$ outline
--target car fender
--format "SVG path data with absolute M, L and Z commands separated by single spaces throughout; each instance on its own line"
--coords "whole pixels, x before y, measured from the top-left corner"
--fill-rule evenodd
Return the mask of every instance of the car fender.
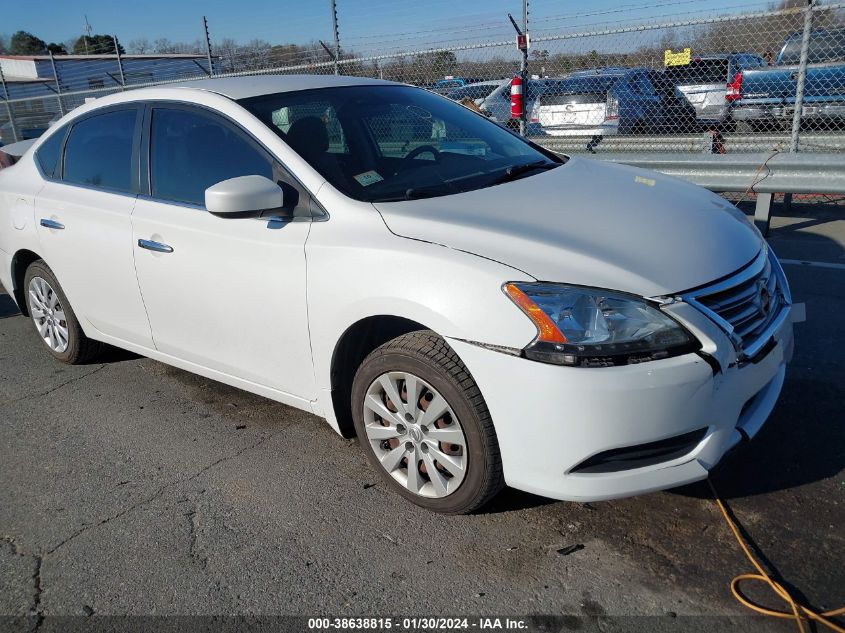
M 394 316 L 414 321 L 446 338 L 454 338 L 485 344 L 521 349 L 535 338 L 536 328 L 500 289 L 507 281 L 535 281 L 530 275 L 499 262 L 429 242 L 400 237 L 391 233 L 372 204 L 351 200 L 326 184 L 318 193 L 319 202 L 330 214 L 327 221 L 314 221 L 306 246 L 308 273 L 307 295 L 313 358 L 318 389 L 325 394 L 331 389 L 332 360 L 337 344 L 348 329 L 363 319 L 376 316 Z M 324 404 L 319 412 L 331 418 Z

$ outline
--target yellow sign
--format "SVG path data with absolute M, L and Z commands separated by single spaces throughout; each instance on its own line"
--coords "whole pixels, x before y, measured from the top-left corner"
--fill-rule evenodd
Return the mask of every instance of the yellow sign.
M 666 67 L 675 66 L 689 65 L 691 60 L 691 48 L 686 48 L 677 53 L 673 53 L 670 48 L 664 51 L 664 63 Z

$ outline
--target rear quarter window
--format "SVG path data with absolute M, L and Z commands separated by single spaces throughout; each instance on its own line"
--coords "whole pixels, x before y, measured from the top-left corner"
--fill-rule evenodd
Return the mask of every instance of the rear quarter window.
M 67 125 L 52 134 L 39 146 L 35 153 L 35 158 L 45 177 L 49 178 L 53 178 L 56 173 L 63 142 L 67 132 Z

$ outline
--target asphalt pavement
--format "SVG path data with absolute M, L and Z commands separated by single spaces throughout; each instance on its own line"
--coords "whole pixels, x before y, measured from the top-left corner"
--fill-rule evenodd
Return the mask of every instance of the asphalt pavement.
M 70 367 L 55 362 L 41 347 L 34 330 L 0 287 L 0 615 L 0 630 L 54 629 L 107 616 L 401 616 L 508 615 L 530 619 L 533 630 L 618 630 L 624 626 L 646 630 L 793 630 L 790 622 L 753 619 L 729 594 L 730 577 L 751 570 L 733 541 L 704 484 L 618 501 L 584 504 L 551 501 L 509 489 L 475 516 L 441 517 L 412 506 L 384 487 L 354 440 L 344 440 L 314 416 L 117 349 L 92 365 Z M 831 267 L 792 263 L 785 266 L 796 300 L 807 302 L 808 322 L 796 327 L 796 355 L 776 411 L 754 441 L 729 456 L 714 473 L 714 481 L 751 539 L 758 555 L 811 605 L 824 610 L 845 603 L 845 423 L 843 402 L 845 335 L 845 208 L 828 205 L 795 206 L 791 217 L 775 217 L 771 242 L 782 259 L 835 264 Z M 774 605 L 767 595 L 751 587 L 748 593 Z M 538 615 L 567 616 L 547 622 Z

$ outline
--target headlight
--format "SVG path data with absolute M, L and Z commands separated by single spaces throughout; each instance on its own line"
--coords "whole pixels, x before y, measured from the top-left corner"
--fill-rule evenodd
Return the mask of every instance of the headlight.
M 628 364 L 660 359 L 691 352 L 700 348 L 698 341 L 676 321 L 646 301 L 633 296 L 604 290 L 545 283 L 508 283 L 503 286 L 504 293 L 538 326 L 538 336 L 524 351 L 528 358 L 544 362 L 577 366 L 598 367 Z

